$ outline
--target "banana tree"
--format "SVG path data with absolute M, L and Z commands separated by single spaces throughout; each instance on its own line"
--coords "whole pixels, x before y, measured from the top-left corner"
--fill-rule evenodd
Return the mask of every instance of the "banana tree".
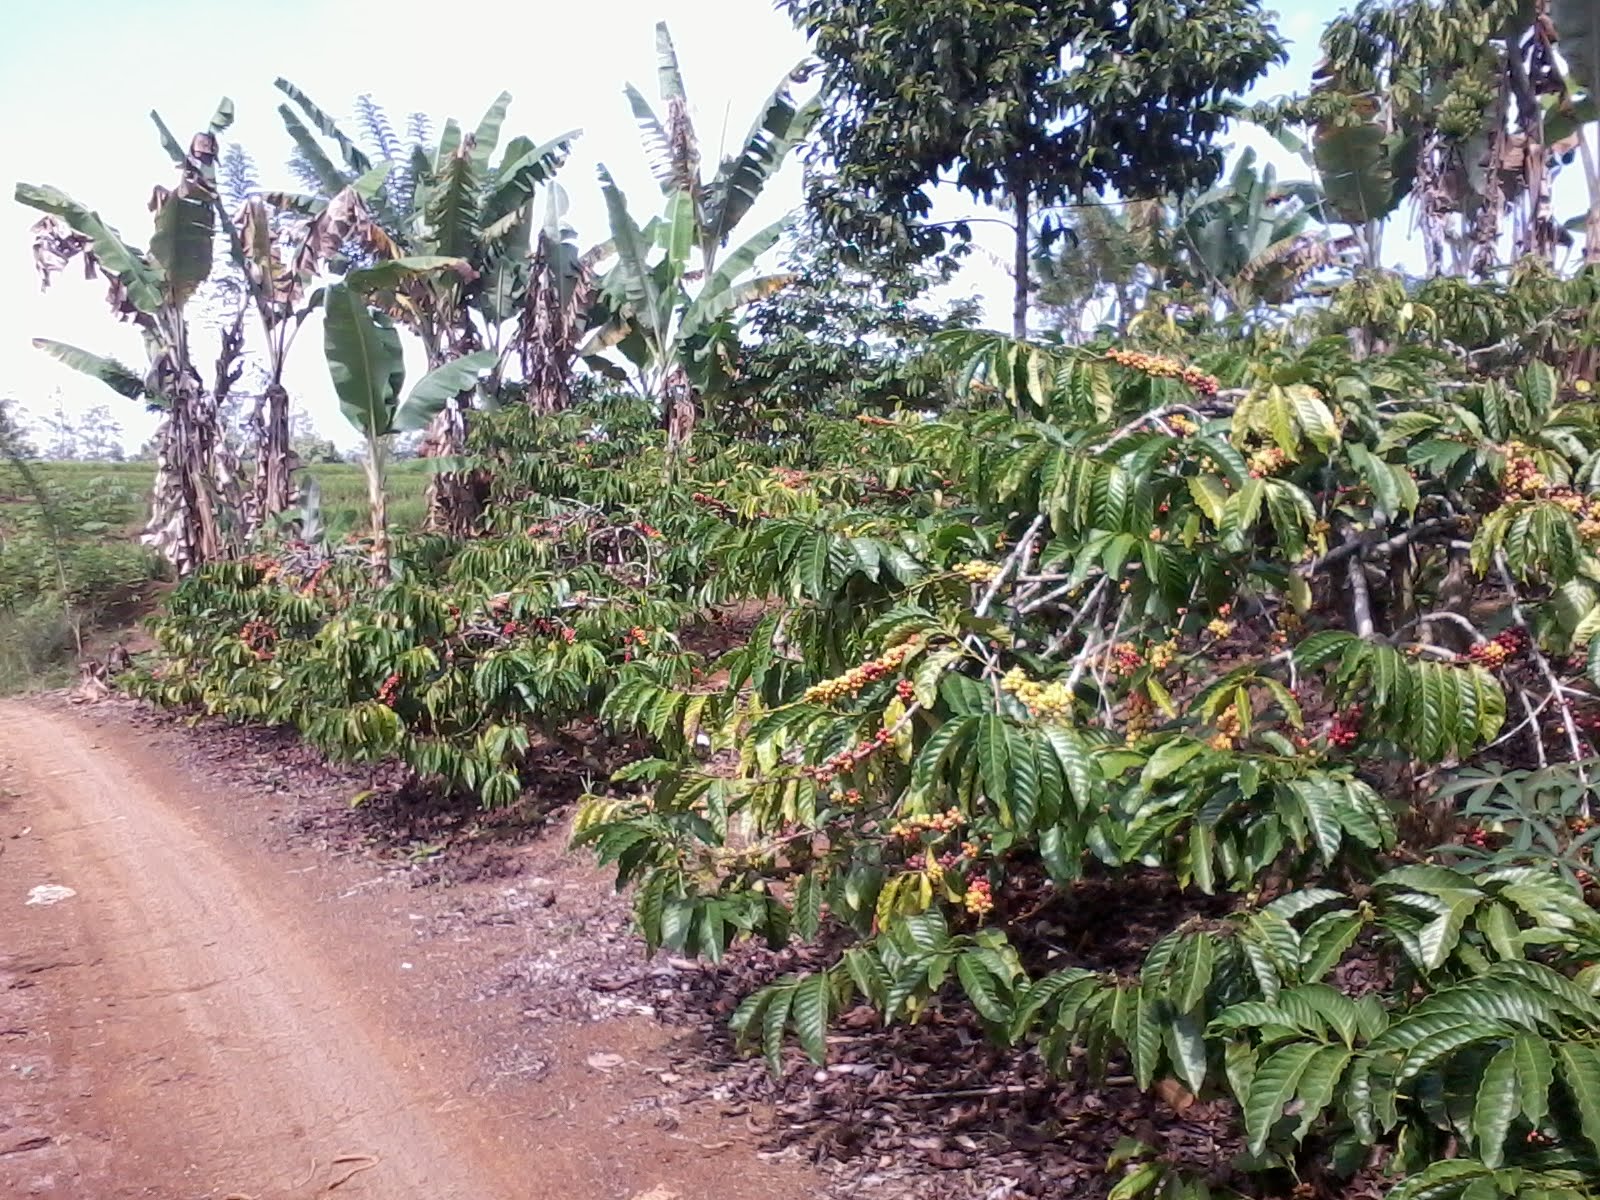
M 1559 36 L 1559 47 L 1569 69 L 1560 73 L 1561 92 L 1551 118 L 1561 123 L 1569 141 L 1575 144 L 1581 161 L 1587 189 L 1588 207 L 1583 221 L 1586 263 L 1600 262 L 1600 134 L 1590 133 L 1590 128 L 1600 115 L 1600 9 L 1590 0 L 1549 0 L 1549 14 L 1554 24 L 1534 22 L 1536 44 L 1551 67 L 1558 67 L 1555 55 L 1549 53 L 1551 43 Z
M 1585 255 L 1600 262 L 1600 173 L 1592 137 L 1585 132 L 1600 114 L 1600 9 L 1590 0 L 1367 0 L 1329 22 L 1322 39 L 1325 56 L 1311 99 L 1318 128 L 1317 153 L 1330 199 L 1343 211 L 1381 212 L 1409 194 L 1415 207 L 1430 275 L 1444 270 L 1447 245 L 1455 273 L 1487 273 L 1499 264 L 1507 240 L 1513 255 L 1552 259 L 1558 245 L 1571 240 L 1555 213 L 1555 179 L 1575 153 L 1581 159 L 1589 196 L 1588 217 L 1569 224 L 1592 229 Z M 1511 237 L 1502 235 L 1509 217 Z
M 457 396 L 476 387 L 479 375 L 495 366 L 493 351 L 477 351 L 437 366 L 420 379 L 403 402 L 399 399 L 406 375 L 399 332 L 386 312 L 373 306 L 368 295 L 347 283 L 335 283 L 327 289 L 324 322 L 324 348 L 330 376 L 345 418 L 364 437 L 372 547 L 372 569 L 376 583 L 386 582 L 391 571 L 386 500 L 386 472 L 391 434 L 423 429 Z
M 157 549 L 182 575 L 225 554 L 235 541 L 236 479 L 220 436 L 216 402 L 232 381 L 226 343 L 215 382 L 209 390 L 194 362 L 185 307 L 212 271 L 215 224 L 215 169 L 219 135 L 232 123 L 232 103 L 223 99 L 206 129 L 196 134 L 180 157 L 176 188 L 155 187 L 149 205 L 155 221 L 148 250 L 131 245 L 95 212 L 53 187 L 18 183 L 15 200 L 45 214 L 33 227 L 34 256 L 44 287 L 75 258 L 104 281 L 113 313 L 141 330 L 150 362 L 142 374 L 112 359 L 55 341 L 35 339 L 34 344 L 63 363 L 98 379 L 126 398 L 144 401 L 163 415 L 157 431 L 157 467 L 150 520 L 142 540 Z M 173 141 L 157 117 L 165 141 Z
M 547 185 L 544 223 L 532 252 L 530 269 L 514 339 L 528 404 L 536 412 L 548 414 L 563 410 L 570 402 L 573 370 L 582 340 L 592 327 L 603 324 L 609 314 L 600 298 L 600 281 L 595 267 L 614 249 L 608 241 L 583 252 L 578 249 L 573 230 L 565 223 L 566 195 L 557 183 Z
M 521 136 L 510 139 L 495 161 L 511 96 L 502 92 L 472 131 L 447 120 L 435 148 L 413 147 L 408 164 L 377 163 L 322 110 L 294 86 L 281 78 L 276 84 L 292 102 L 278 110 L 303 160 L 320 183 L 320 197 L 290 198 L 290 204 L 325 199 L 391 168 L 404 168 L 404 187 L 379 186 L 373 193 L 373 217 L 393 242 L 393 252 L 370 257 L 420 259 L 449 258 L 462 264 L 456 270 L 420 272 L 396 279 L 388 298 L 389 312 L 421 340 L 430 369 L 483 348 L 496 356 L 487 390 L 496 391 L 523 332 L 538 327 L 521 319 L 533 275 L 532 244 L 536 222 L 534 192 L 560 168 L 577 130 L 540 144 Z M 469 532 L 478 513 L 475 493 L 466 477 L 447 471 L 433 475 L 428 492 L 430 523 L 462 536 Z M 464 451 L 469 401 L 464 395 L 441 407 L 422 444 L 425 456 L 456 457 Z M 332 143 L 339 162 L 324 149 L 318 135 Z
M 1236 308 L 1247 309 L 1260 302 L 1285 303 L 1304 276 L 1336 261 L 1343 244 L 1319 233 L 1313 226 L 1324 217 L 1324 197 L 1318 184 L 1308 181 L 1279 182 L 1271 163 L 1258 170 L 1255 152 L 1247 149 L 1239 158 L 1227 182 L 1213 188 L 1185 206 L 1169 236 L 1176 256 L 1168 272 Z
M 686 88 L 668 26 L 663 22 L 655 26 L 659 90 L 666 115 L 660 116 L 635 86 L 628 84 L 624 90 L 642 135 L 651 167 L 665 196 L 688 195 L 692 217 L 692 237 L 700 252 L 702 269 L 710 275 L 720 252 L 790 152 L 809 133 L 821 110 L 815 101 L 799 103 L 793 95 L 793 86 L 806 80 L 810 70 L 803 64 L 788 72 L 764 102 L 736 153 L 724 159 L 710 179 L 702 178 L 700 145 L 690 117 Z
M 632 217 L 625 197 L 603 165 L 599 173 L 609 217 L 614 264 L 601 285 L 615 315 L 584 347 L 586 355 L 614 346 L 633 367 L 637 391 L 660 404 L 667 421 L 669 450 L 675 451 L 686 445 L 696 420 L 698 395 L 706 391 L 714 356 L 704 353 L 715 326 L 740 306 L 773 293 L 789 281 L 787 274 L 749 275 L 757 260 L 779 240 L 785 221 L 773 223 L 724 256 L 714 271 L 689 271 L 696 222 L 694 199 L 686 190 L 671 194 L 664 215 L 642 230 Z M 692 281 L 700 285 L 692 294 L 687 287 Z

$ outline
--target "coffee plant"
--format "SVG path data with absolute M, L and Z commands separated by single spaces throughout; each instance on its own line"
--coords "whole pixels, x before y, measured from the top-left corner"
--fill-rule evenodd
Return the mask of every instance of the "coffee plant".
M 1254 332 L 1241 339 L 1161 338 L 1152 350 L 1036 344 L 965 331 L 941 335 L 931 351 L 957 400 L 936 410 L 794 414 L 783 429 L 729 436 L 709 419 L 673 454 L 652 405 L 601 386 L 553 415 L 510 404 L 474 423 L 470 463 L 489 491 L 475 536 L 398 535 L 387 582 L 375 583 L 365 545 L 292 541 L 194 573 L 153 623 L 160 649 L 130 677 L 136 694 L 238 720 L 290 725 L 332 757 L 402 763 L 416 782 L 496 807 L 517 803 L 549 745 L 598 720 L 632 757 L 576 814 L 574 833 L 632 891 L 647 945 L 719 961 L 737 942 L 814 943 L 827 966 L 782 977 L 748 997 L 732 1017 L 738 1036 L 780 1068 L 788 1039 L 822 1062 L 831 1020 L 859 1004 L 894 1022 L 965 1003 L 997 1045 L 1029 1050 L 1060 1074 L 1175 1086 L 1237 1104 L 1246 1170 L 1338 1179 L 1381 1167 L 1401 1197 L 1543 1195 L 1600 1181 L 1600 920 L 1584 897 L 1595 869 L 1590 794 L 1600 710 L 1599 430 L 1585 387 L 1534 351 L 1473 371 L 1427 331 L 1361 355 L 1344 338 Z M 1071 914 L 1083 887 L 1155 877 L 1205 904 L 1115 967 L 1035 936 L 1040 913 Z M 1119 1194 L 1189 1195 L 1192 1182 L 1156 1160 L 1132 1164 Z M 711 611 L 742 615 L 731 640 L 703 636 Z

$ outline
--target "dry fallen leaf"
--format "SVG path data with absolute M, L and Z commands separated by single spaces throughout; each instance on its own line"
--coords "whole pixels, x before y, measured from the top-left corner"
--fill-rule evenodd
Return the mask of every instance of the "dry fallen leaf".
M 1157 1083 L 1155 1090 L 1160 1099 L 1178 1113 L 1186 1112 L 1195 1103 L 1196 1097 L 1179 1081 L 1168 1078 Z

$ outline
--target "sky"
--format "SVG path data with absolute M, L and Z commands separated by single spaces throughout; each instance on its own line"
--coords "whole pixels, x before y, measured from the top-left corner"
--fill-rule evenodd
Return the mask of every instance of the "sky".
M 629 81 L 655 99 L 654 22 L 671 26 L 707 161 L 742 138 L 762 100 L 805 53 L 805 41 L 768 0 L 613 0 L 586 11 L 545 0 L 472 0 L 452 12 L 432 0 L 273 0 L 268 11 L 212 0 L 55 0 L 47 5 L 7 4 L 6 37 L 0 45 L 0 110 L 12 115 L 0 131 L 0 148 L 17 181 L 56 186 L 98 212 L 136 246 L 148 242 L 150 189 L 174 178 L 148 114 L 157 109 L 181 140 L 204 126 L 222 95 L 233 99 L 238 118 L 224 139 L 242 142 L 255 156 L 264 187 L 294 187 L 283 167 L 292 146 L 275 110 L 283 98 L 272 83 L 281 74 L 346 123 L 356 96 L 370 92 L 397 120 L 412 110 L 473 125 L 502 88 L 514 95 L 503 137 L 524 133 L 539 142 L 574 127 L 584 130 L 560 178 L 572 201 L 568 216 L 585 245 L 603 237 L 607 221 L 594 170 L 604 161 L 643 218 L 660 202 L 622 88 Z M 35 336 L 56 339 L 142 367 L 144 356 L 136 330 L 111 318 L 101 286 L 71 268 L 41 295 L 27 232 L 38 214 L 15 203 L 0 204 L 0 392 L 36 414 L 61 406 L 71 415 L 100 404 L 112 406 L 131 450 L 150 436 L 156 417 L 31 347 Z M 1260 98 L 1301 91 L 1317 58 L 1317 36 L 1334 8 L 1324 0 L 1284 0 L 1276 6 L 1292 59 L 1255 89 Z M 309 323 L 286 372 L 286 385 L 324 435 L 347 447 L 357 440 L 339 416 L 320 350 L 320 331 Z M 961 295 L 981 297 L 992 325 L 1004 326 L 1010 301 L 1005 230 L 978 225 L 979 248 L 954 286 Z M 753 231 L 801 204 L 799 167 L 791 162 L 746 220 Z M 1293 175 L 1294 165 L 1269 139 L 1244 133 L 1237 139 L 1280 161 L 1280 174 Z M 205 374 L 216 350 L 203 337 L 197 360 Z M 953 214 L 976 210 L 954 196 L 940 206 Z

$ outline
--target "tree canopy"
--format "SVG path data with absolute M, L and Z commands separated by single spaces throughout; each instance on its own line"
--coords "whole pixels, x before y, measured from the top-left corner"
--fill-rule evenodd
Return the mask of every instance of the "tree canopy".
M 819 179 L 814 201 L 841 236 L 866 245 L 890 245 L 911 258 L 937 253 L 960 228 L 932 222 L 933 188 L 945 181 L 984 201 L 1002 200 L 1014 214 L 1017 232 L 1015 333 L 1025 334 L 1028 302 L 1027 227 L 1030 210 L 1113 190 L 1124 197 L 1157 196 L 1209 185 L 1220 174 L 1224 159 L 1215 141 L 1224 124 L 1223 100 L 1245 89 L 1285 54 L 1282 41 L 1255 0 L 779 0 L 781 6 L 812 39 L 825 71 L 817 160 L 827 173 Z

